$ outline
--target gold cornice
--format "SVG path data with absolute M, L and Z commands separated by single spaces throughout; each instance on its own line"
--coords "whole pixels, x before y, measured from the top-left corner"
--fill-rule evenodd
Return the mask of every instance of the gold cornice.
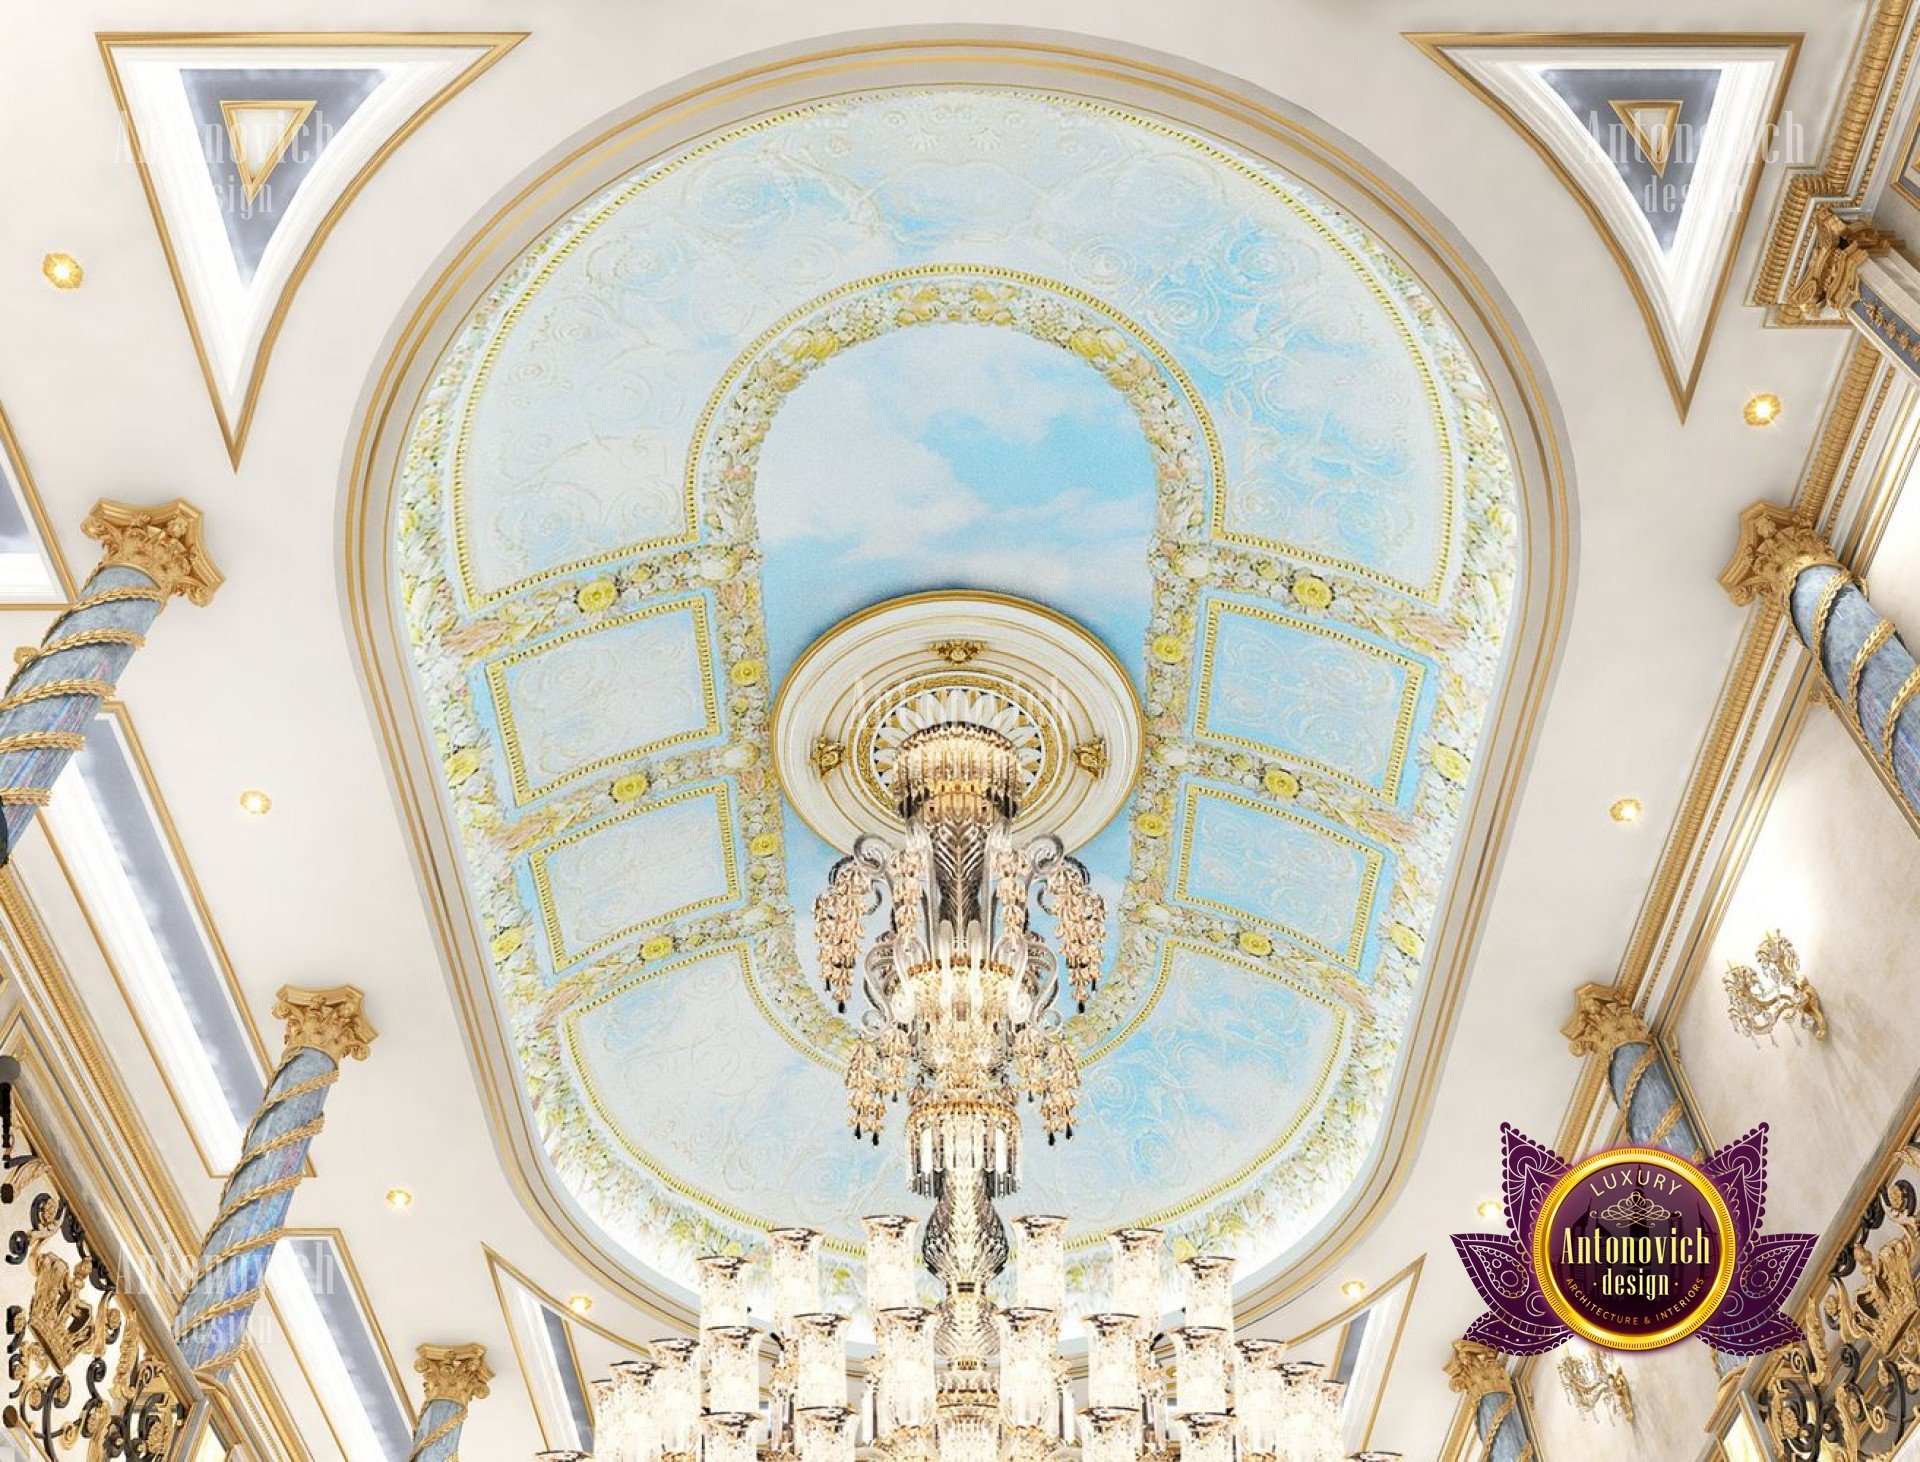
M 1760 305 L 1780 304 L 1803 241 L 1809 211 L 1818 199 L 1856 207 L 1866 194 L 1893 118 L 1894 104 L 1880 105 L 1890 89 L 1896 97 L 1910 67 L 1920 30 L 1908 33 L 1908 22 L 1917 0 L 1882 0 L 1864 29 L 1852 75 L 1838 111 L 1825 162 L 1818 168 L 1794 172 L 1789 176 L 1749 303 Z M 1876 111 L 1882 116 L 1860 177 L 1854 178 Z M 1896 49 L 1901 53 L 1897 70 L 1893 67 Z
M 1762 126 L 1776 131 L 1803 41 L 1802 33 L 1711 32 L 1405 32 L 1403 36 L 1485 104 L 1533 150 L 1578 203 L 1618 267 L 1641 316 L 1679 419 L 1684 422 L 1704 365 L 1726 291 L 1765 168 L 1755 164 L 1739 196 L 1739 211 L 1707 305 L 1706 322 L 1686 373 L 1667 346 L 1648 290 L 1595 202 L 1546 143 L 1510 106 L 1448 53 L 1448 48 L 1619 47 L 1630 46 L 1679 48 L 1779 47 L 1785 50 L 1785 60 Z
M 316 990 L 290 986 L 280 987 L 271 1013 L 286 1022 L 285 1050 L 313 1049 L 329 1056 L 338 1064 L 350 1058 L 366 1059 L 377 1033 L 363 1014 L 363 993 L 351 984 Z
M 528 36 L 529 32 L 441 33 L 403 32 L 181 32 L 100 32 L 95 36 L 116 104 L 126 126 L 128 140 L 232 467 L 238 469 L 271 354 L 293 299 L 322 247 L 341 217 L 393 152 L 433 115 Z M 171 235 L 131 113 L 113 53 L 114 47 L 175 46 L 209 47 L 291 47 L 398 46 L 487 47 L 487 51 L 425 101 L 366 160 L 314 228 L 269 314 L 234 418 L 229 417 L 185 281 L 181 259 Z
M 413 845 L 418 876 L 509 1180 L 547 1236 L 610 1287 L 657 1313 L 685 1314 L 577 1223 L 540 1177 L 534 1136 L 497 1031 L 497 1015 L 478 949 L 444 845 L 444 811 L 416 723 L 388 676 L 408 663 L 386 612 L 385 509 L 397 464 L 391 436 L 413 411 L 421 382 L 455 313 L 477 297 L 530 239 L 599 183 L 675 142 L 788 99 L 807 100 L 864 87 L 955 79 L 1054 87 L 1132 102 L 1270 157 L 1334 195 L 1401 254 L 1422 261 L 1416 272 L 1454 317 L 1489 382 L 1525 488 L 1520 507 L 1531 552 L 1527 592 L 1511 644 L 1512 671 L 1489 718 L 1495 738 L 1518 752 L 1489 765 L 1489 779 L 1475 787 L 1465 826 L 1475 847 L 1500 846 L 1522 782 L 1564 627 L 1572 532 L 1567 507 L 1568 468 L 1555 405 L 1528 343 L 1469 257 L 1395 184 L 1278 105 L 1145 56 L 1018 38 L 921 34 L 783 55 L 692 87 L 658 93 L 563 152 L 469 232 L 422 294 L 366 393 L 343 482 L 349 611 L 369 698 Z M 1411 1135 L 1432 1105 L 1478 932 L 1492 896 L 1491 869 L 1483 865 L 1445 907 L 1413 1024 L 1421 1048 L 1390 1093 L 1381 1138 L 1326 1239 L 1242 1300 L 1243 1313 L 1256 1319 L 1309 1288 L 1333 1270 L 1403 1184 L 1418 1152 Z
M 414 1369 L 424 1378 L 423 1392 L 424 1402 L 446 1401 L 464 1409 L 474 1401 L 490 1394 L 488 1384 L 496 1375 L 486 1361 L 485 1346 L 475 1343 L 450 1346 L 422 1344 L 417 1347 Z
M 183 596 L 196 605 L 208 605 L 224 579 L 205 550 L 202 532 L 203 512 L 182 497 L 148 508 L 102 498 L 82 521 L 81 532 L 104 545 L 99 568 L 125 567 L 147 574 L 167 596 Z

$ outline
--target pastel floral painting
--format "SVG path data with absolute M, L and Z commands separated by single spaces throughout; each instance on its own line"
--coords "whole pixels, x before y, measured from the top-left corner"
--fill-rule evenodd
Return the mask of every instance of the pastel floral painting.
M 1015 1211 L 1070 1210 L 1078 1287 L 1107 1228 L 1151 1220 L 1182 1244 L 1236 1253 L 1248 1274 L 1283 1261 L 1353 1189 L 1377 1143 L 1451 873 L 1500 670 L 1518 570 L 1512 460 L 1470 350 L 1389 249 L 1299 179 L 1161 119 L 1061 95 L 979 87 L 851 95 L 716 134 L 619 182 L 557 221 L 489 291 L 441 358 L 413 419 L 393 540 L 421 713 L 437 743 L 477 927 L 546 1160 L 582 1210 L 640 1270 L 684 1286 L 700 1252 L 751 1245 L 765 1223 L 810 1222 L 855 1266 L 861 1213 L 911 1207 L 894 1150 L 854 1146 L 840 1084 L 850 1027 L 819 989 L 809 910 L 836 856 L 787 806 L 769 754 L 770 710 L 790 667 L 820 634 L 876 603 L 929 589 L 969 589 L 1031 600 L 1086 627 L 1122 663 L 1140 701 L 1146 752 L 1121 814 L 1080 852 L 1114 912 L 1101 988 L 1067 1026 L 1086 1082 L 1075 1138 L 1029 1151 Z

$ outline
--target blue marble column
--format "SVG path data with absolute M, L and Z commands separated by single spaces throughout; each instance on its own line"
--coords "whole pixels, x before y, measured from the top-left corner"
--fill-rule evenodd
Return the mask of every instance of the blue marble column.
M 106 551 L 73 605 L 59 617 L 38 646 L 18 652 L 16 669 L 0 700 L 0 866 L 8 860 L 68 761 L 84 745 L 84 733 L 168 598 L 181 594 L 196 604 L 207 604 L 222 580 L 201 546 L 200 511 L 179 499 L 151 509 L 102 500 L 81 524 L 84 532 L 104 545 Z
M 224 1371 L 240 1348 L 294 1192 L 302 1179 L 307 1149 L 324 1124 L 323 1106 L 344 1059 L 365 1058 L 375 1033 L 362 1014 L 362 994 L 350 985 L 323 990 L 281 988 L 273 1013 L 287 1022 L 285 1051 L 243 1140 L 242 1152 L 223 1189 L 218 1213 L 210 1226 L 193 1277 L 173 1325 L 175 1340 L 194 1370 L 216 1374 Z
M 1451 1389 L 1464 1397 L 1472 1412 L 1474 1428 L 1483 1445 L 1479 1456 L 1487 1462 L 1536 1462 L 1538 1454 L 1510 1375 L 1495 1352 L 1482 1344 L 1462 1339 L 1454 1342 L 1453 1353 L 1445 1368 Z
M 1875 609 L 1860 585 L 1810 524 L 1787 509 L 1759 502 L 1742 514 L 1739 547 L 1720 580 L 1737 604 L 1760 601 L 1786 614 L 1793 630 L 1812 655 L 1832 705 L 1846 719 L 1910 815 L 1920 819 L 1920 706 L 1920 669 L 1892 623 Z
M 493 1372 L 486 1364 L 484 1347 L 474 1344 L 447 1347 L 423 1344 L 417 1348 L 415 1368 L 424 1378 L 424 1401 L 409 1452 L 409 1462 L 457 1462 L 459 1438 L 472 1400 L 486 1397 Z
M 1634 1145 L 1659 1148 L 1696 1163 L 1707 1155 L 1700 1123 L 1694 1116 L 1657 1040 L 1634 1009 L 1631 1001 L 1614 986 L 1590 983 L 1576 990 L 1574 1015 L 1561 1030 L 1575 1056 L 1598 1056 L 1606 1062 L 1607 1084 L 1625 1121 L 1628 1140 Z

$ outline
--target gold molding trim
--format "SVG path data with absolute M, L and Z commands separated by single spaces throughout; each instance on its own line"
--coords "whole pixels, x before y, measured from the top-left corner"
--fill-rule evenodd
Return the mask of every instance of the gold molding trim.
M 1201 639 L 1201 660 L 1194 715 L 1195 736 L 1247 748 L 1272 759 L 1311 766 L 1338 781 L 1391 804 L 1397 799 L 1410 748 L 1413 725 L 1430 665 L 1402 651 L 1376 644 L 1348 631 L 1254 603 L 1209 596 Z M 1294 749 L 1210 728 L 1209 717 L 1212 703 L 1217 639 L 1221 620 L 1229 613 L 1285 630 L 1308 634 L 1358 651 L 1380 661 L 1399 665 L 1404 672 L 1392 736 L 1380 782 L 1370 782 Z
M 366 1285 L 355 1263 L 347 1236 L 342 1229 L 330 1227 L 289 1227 L 281 1229 L 282 1238 L 323 1238 L 331 1241 L 359 1309 L 379 1353 L 386 1376 L 410 1425 L 416 1424 L 421 1410 L 413 1402 Z M 331 1432 L 333 1424 L 319 1387 L 315 1381 L 298 1346 L 289 1343 L 288 1348 Z M 288 1334 L 276 1301 L 267 1292 L 267 1297 L 283 1334 Z
M 1224 84 L 1158 56 L 996 35 L 966 37 L 923 32 L 900 38 L 781 53 L 722 76 L 666 87 L 550 154 L 545 167 L 480 218 L 424 291 L 368 385 L 343 475 L 348 606 L 369 701 L 414 849 L 421 886 L 509 1180 L 542 1232 L 613 1290 L 666 1317 L 690 1318 L 572 1218 L 544 1184 L 525 1108 L 500 1096 L 518 1090 L 486 984 L 475 979 L 486 963 L 452 882 L 442 805 L 428 776 L 434 765 L 395 678 L 408 664 L 386 602 L 386 511 L 397 466 L 394 445 L 446 330 L 524 243 L 595 186 L 672 145 L 786 98 L 941 79 L 1058 86 L 1142 105 L 1278 163 L 1326 192 L 1405 258 L 1456 322 L 1485 378 L 1518 467 L 1528 567 L 1516 613 L 1509 674 L 1489 715 L 1489 744 L 1511 751 L 1473 787 L 1463 835 L 1477 847 L 1499 847 L 1518 796 L 1565 626 L 1571 543 L 1568 463 L 1556 404 L 1530 344 L 1487 284 L 1484 270 L 1404 190 L 1265 92 Z M 1416 1050 L 1390 1094 L 1380 1140 L 1324 1239 L 1241 1300 L 1250 1323 L 1319 1281 L 1363 1235 L 1412 1170 L 1417 1131 L 1432 1103 L 1474 947 L 1491 899 L 1491 868 L 1484 859 L 1442 910 L 1409 1034 Z
M 245 201 L 250 205 L 255 202 L 271 175 L 277 168 L 317 104 L 316 100 L 292 100 L 247 99 L 243 100 L 222 100 L 219 105 L 229 144 L 229 149 L 242 184 Z M 246 117 L 251 113 L 292 111 L 294 115 L 269 150 L 270 154 L 262 164 L 257 165 L 249 160 L 242 145 L 242 128 Z
M 1379 848 L 1344 831 L 1306 817 L 1282 805 L 1257 800 L 1225 787 L 1189 782 L 1182 787 L 1177 835 L 1180 854 L 1169 898 L 1225 914 L 1248 925 L 1272 930 L 1358 975 L 1367 937 L 1372 933 L 1381 876 L 1388 856 Z M 1344 952 L 1323 943 L 1302 929 L 1222 901 L 1201 896 L 1189 889 L 1189 873 L 1194 851 L 1193 826 L 1202 798 L 1242 808 L 1300 828 L 1338 846 L 1362 854 L 1363 866 L 1356 906 L 1349 918 L 1349 935 Z
M 1368 1447 L 1389 1387 L 1401 1344 L 1412 1312 L 1426 1256 L 1423 1252 L 1382 1283 L 1378 1288 L 1321 1323 L 1287 1339 L 1286 1343 L 1290 1348 L 1299 1346 L 1336 1326 L 1345 1327 L 1359 1314 L 1373 1309 L 1391 1296 L 1404 1283 L 1407 1287 L 1407 1294 L 1381 1373 L 1381 1381 L 1361 1437 L 1361 1448 Z M 1344 1346 L 1336 1344 L 1336 1354 Z
M 263 1090 L 275 1063 L 263 1039 L 250 1002 L 243 991 L 197 875 L 187 855 L 183 836 L 172 816 L 127 705 L 112 698 L 103 703 L 97 715 L 111 718 L 128 752 L 166 846 L 183 881 L 184 888 L 240 1026 L 253 1051 Z M 172 1077 L 137 1010 L 128 981 L 111 951 L 50 821 L 39 823 L 47 846 L 114 985 L 140 1033 L 143 1044 L 208 1177 L 217 1182 L 225 1181 L 238 1154 L 213 1154 L 188 1116 Z M 303 1163 L 302 1173 L 309 1179 L 316 1174 L 310 1153 Z
M 78 586 L 50 526 L 43 502 L 26 461 L 24 452 L 3 407 L 0 407 L 0 453 L 4 453 L 12 478 L 18 486 L 41 549 L 59 585 L 62 599 L 3 606 L 43 609 L 72 603 L 78 596 Z
M 1580 206 L 1620 270 L 1641 315 L 1679 419 L 1684 423 L 1710 348 L 1721 307 L 1765 168 L 1757 159 L 1739 196 L 1739 211 L 1707 303 L 1706 324 L 1685 375 L 1661 335 L 1652 299 L 1595 203 L 1544 142 L 1512 109 L 1446 52 L 1449 47 L 1492 49 L 1551 47 L 1574 48 L 1642 46 L 1677 50 L 1689 48 L 1723 50 L 1745 47 L 1770 47 L 1784 50 L 1784 62 L 1765 115 L 1764 127 L 1776 129 L 1794 73 L 1803 39 L 1803 33 L 1716 32 L 1406 32 L 1403 36 L 1489 107 L 1537 154 Z
M 573 782 L 620 763 L 639 760 L 667 748 L 720 734 L 723 727 L 713 669 L 715 658 L 707 597 L 697 592 L 598 622 L 582 625 L 521 646 L 486 661 L 481 667 L 493 701 L 514 796 L 521 807 Z M 696 662 L 700 666 L 703 723 L 577 765 L 535 787 L 527 770 L 525 749 L 513 703 L 513 687 L 508 673 L 513 667 L 536 661 L 545 654 L 596 636 L 684 612 L 690 617 Z
M 634 804 L 628 809 L 586 825 L 529 853 L 528 865 L 549 950 L 556 969 L 566 969 L 641 930 L 669 924 L 693 912 L 734 902 L 743 897 L 731 796 L 728 782 L 716 781 L 695 785 L 658 799 Z M 553 895 L 549 861 L 554 853 L 611 829 L 677 805 L 707 800 L 713 804 L 726 888 L 649 916 L 599 937 L 580 949 L 568 948 L 560 912 Z
M 393 152 L 439 110 L 522 41 L 530 32 L 466 33 L 439 32 L 99 32 L 96 39 L 160 241 L 232 467 L 238 469 L 269 362 L 289 308 L 321 248 L 344 213 Z M 189 44 L 206 47 L 346 47 L 350 46 L 487 47 L 487 51 L 433 95 L 425 100 L 363 164 L 316 226 L 269 313 L 235 417 L 229 418 L 187 289 L 179 252 L 169 231 L 147 160 L 135 129 L 113 51 L 117 47 L 163 47 Z

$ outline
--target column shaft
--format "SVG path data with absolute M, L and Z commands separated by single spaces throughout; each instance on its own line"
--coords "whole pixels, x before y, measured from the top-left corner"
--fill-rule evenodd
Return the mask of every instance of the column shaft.
M 409 1452 L 409 1462 L 457 1462 L 459 1440 L 467 1413 L 466 1406 L 442 1399 L 431 1401 L 422 1409 Z
M 126 666 L 167 599 L 179 593 L 197 603 L 206 604 L 222 580 L 200 546 L 199 511 L 179 499 L 155 509 L 140 509 L 102 500 L 82 524 L 83 531 L 107 546 L 100 564 L 87 580 L 76 603 L 59 617 L 38 646 L 24 652 L 0 700 L 0 866 L 6 862 L 72 756 L 84 745 L 85 732 L 103 699 L 113 692 Z
M 1589 983 L 1576 992 L 1576 1013 L 1562 1029 L 1575 1056 L 1601 1056 L 1606 1062 L 1607 1083 L 1625 1123 L 1628 1139 L 1634 1145 L 1658 1148 L 1697 1163 L 1707 1156 L 1702 1126 L 1692 1112 L 1657 1040 L 1616 987 Z
M 1889 777 L 1909 809 L 1920 815 L 1920 709 L 1912 705 L 1920 684 L 1915 661 L 1890 621 L 1880 615 L 1848 571 L 1835 565 L 1819 563 L 1797 573 L 1787 600 L 1794 630 L 1813 655 L 1837 708 L 1860 733 L 1867 748 Z
M 361 1014 L 361 994 L 350 987 L 313 991 L 283 989 L 273 1011 L 288 1022 L 286 1050 L 245 1136 L 242 1153 L 223 1188 L 219 1210 L 209 1229 L 194 1274 L 175 1321 L 174 1334 L 184 1356 L 197 1371 L 224 1371 L 241 1345 L 310 1146 L 324 1124 L 323 1108 L 342 1061 L 351 1056 L 364 1057 L 374 1033 Z
M 1910 816 L 1920 820 L 1920 711 L 1913 703 L 1920 694 L 1920 669 L 1890 620 L 1881 615 L 1812 524 L 1787 509 L 1762 502 L 1742 513 L 1738 548 L 1719 580 L 1737 604 L 1763 599 L 1785 614 L 1795 633 L 1811 654 L 1832 704 L 1857 733 L 1864 751 L 1876 764 Z

